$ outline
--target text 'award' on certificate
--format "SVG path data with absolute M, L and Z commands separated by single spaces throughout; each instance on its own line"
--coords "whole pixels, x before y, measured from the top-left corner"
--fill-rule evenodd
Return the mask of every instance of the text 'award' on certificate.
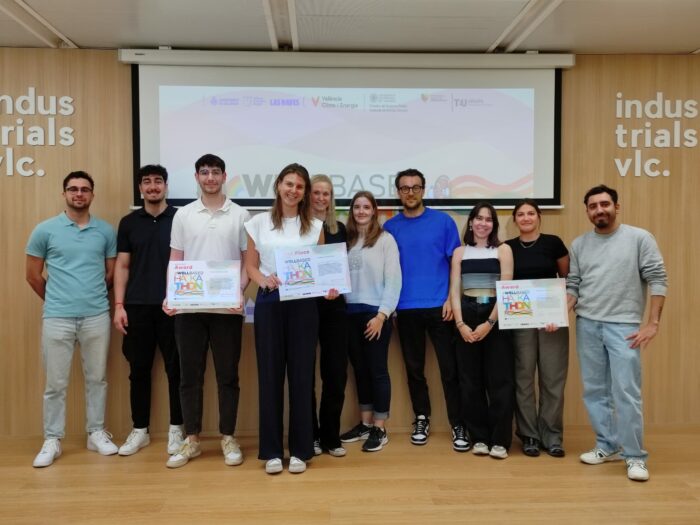
M 168 268 L 167 299 L 167 307 L 182 310 L 218 308 L 240 308 L 241 303 L 240 282 L 240 260 L 227 260 L 225 261 L 170 261 Z
M 498 321 L 500 329 L 537 328 L 542 328 L 549 324 L 554 324 L 560 327 L 568 326 L 568 316 L 565 279 L 556 278 L 548 279 L 497 281 Z
M 312 297 L 321 297 L 327 295 L 330 289 L 336 289 L 341 294 L 351 292 L 346 243 L 338 243 L 294 248 L 280 248 L 275 250 L 277 274 L 282 283 L 279 287 L 280 300 L 284 301 Z

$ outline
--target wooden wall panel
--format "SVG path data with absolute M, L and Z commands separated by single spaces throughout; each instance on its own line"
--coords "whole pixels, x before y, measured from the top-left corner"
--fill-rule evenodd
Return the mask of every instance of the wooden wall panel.
M 656 235 L 668 265 L 671 287 L 659 336 L 644 351 L 645 410 L 648 423 L 700 423 L 700 366 L 697 349 L 698 323 L 694 320 L 693 305 L 699 291 L 693 264 L 699 257 L 692 211 L 695 197 L 699 194 L 700 149 L 683 148 L 656 152 L 673 174 L 667 178 L 619 177 L 612 159 L 625 152 L 615 146 L 615 94 L 622 90 L 628 98 L 649 99 L 662 90 L 670 99 L 700 97 L 700 57 L 650 56 L 579 56 L 576 67 L 563 73 L 562 210 L 545 211 L 543 230 L 560 235 L 567 244 L 590 227 L 580 201 L 588 188 L 603 181 L 621 191 L 622 221 L 649 229 Z M 114 51 L 0 49 L 0 94 L 18 96 L 34 85 L 41 94 L 69 95 L 75 98 L 75 114 L 59 120 L 75 129 L 76 144 L 70 147 L 15 147 L 15 156 L 30 155 L 48 172 L 44 177 L 5 176 L 0 165 L 0 218 L 0 267 L 4 268 L 5 300 L 0 303 L 0 436 L 40 436 L 43 375 L 40 356 L 41 304 L 24 280 L 24 249 L 29 233 L 37 223 L 63 210 L 60 182 L 67 172 L 81 168 L 96 176 L 96 195 L 92 211 L 116 226 L 131 204 L 131 175 L 132 169 L 130 67 L 118 63 Z M 121 337 L 114 332 L 110 352 L 107 424 L 120 442 L 131 426 L 128 396 L 128 367 L 121 353 Z M 257 433 L 257 385 L 252 326 L 245 325 L 241 366 L 241 398 L 237 430 L 244 436 Z M 397 337 L 393 337 L 390 352 L 390 369 L 392 373 L 392 430 L 403 430 L 410 426 L 412 414 Z M 571 360 L 565 417 L 566 424 L 586 424 L 572 332 Z M 81 434 L 84 426 L 84 401 L 82 375 L 77 358 L 68 397 L 68 434 Z M 426 373 L 430 384 L 434 430 L 447 430 L 445 408 L 435 355 L 429 347 Z M 167 430 L 167 390 L 160 357 L 155 365 L 152 431 L 161 434 Z M 206 376 L 204 429 L 215 434 L 217 426 L 216 390 L 210 359 Z M 351 372 L 342 427 L 353 425 L 358 416 Z M 516 234 L 506 212 L 500 213 L 507 237 Z M 0 107 L 0 125 L 14 125 L 17 115 L 5 115 Z M 453 214 L 461 230 L 464 214 Z M 700 119 L 691 119 L 685 124 L 697 127 Z

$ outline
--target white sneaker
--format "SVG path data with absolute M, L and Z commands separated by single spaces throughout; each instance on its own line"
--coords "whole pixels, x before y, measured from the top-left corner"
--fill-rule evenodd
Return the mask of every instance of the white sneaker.
M 283 468 L 282 460 L 279 458 L 274 458 L 267 461 L 265 466 L 265 470 L 267 474 L 276 474 L 282 472 Z
M 485 443 L 481 442 L 476 442 L 478 443 L 475 443 L 472 449 L 473 454 L 478 455 L 489 455 L 490 452 L 488 447 Z
M 183 443 L 178 452 L 170 457 L 166 463 L 167 468 L 176 468 L 181 467 L 188 463 L 189 460 L 201 455 L 201 450 L 199 441 L 192 441 L 188 438 L 183 441 Z
M 182 445 L 185 437 L 184 434 L 184 429 L 182 425 L 170 425 L 169 429 L 168 438 L 167 450 L 168 454 L 173 455 L 177 453 Z
M 225 460 L 225 464 L 231 466 L 240 465 L 243 461 L 243 455 L 236 439 L 229 435 L 222 438 L 221 445 Z
M 115 454 L 118 452 L 118 448 L 112 441 L 112 434 L 104 430 L 96 431 L 89 434 L 87 438 L 87 446 L 88 450 L 96 451 L 100 454 L 106 456 Z
M 50 438 L 45 440 L 40 451 L 35 458 L 33 462 L 33 467 L 37 467 L 37 468 L 50 466 L 54 460 L 61 456 L 62 451 L 61 449 L 60 440 L 56 438 Z
M 320 441 L 321 440 L 317 439 L 313 441 L 314 456 L 318 456 L 322 454 L 323 450 L 322 450 Z
M 296 474 L 305 472 L 306 468 L 306 462 L 296 457 L 292 456 L 290 460 L 288 469 L 290 473 Z
M 621 458 L 617 452 L 607 452 L 599 448 L 595 448 L 591 450 L 580 455 L 580 461 L 587 464 L 592 465 L 602 464 L 602 463 L 606 462 L 619 460 Z
M 124 456 L 129 456 L 134 454 L 146 446 L 150 444 L 150 436 L 146 428 L 142 429 L 134 428 L 131 432 L 122 446 L 118 450 L 119 455 Z
M 328 454 L 334 457 L 343 457 L 345 456 L 347 452 L 345 448 L 343 447 L 338 447 L 336 448 L 328 449 Z
M 506 459 L 508 456 L 507 450 L 505 447 L 497 445 L 493 445 L 489 453 L 490 456 L 497 459 Z
M 639 481 L 647 481 L 649 478 L 649 473 L 644 460 L 636 458 L 626 459 L 627 471 L 627 475 L 630 480 Z

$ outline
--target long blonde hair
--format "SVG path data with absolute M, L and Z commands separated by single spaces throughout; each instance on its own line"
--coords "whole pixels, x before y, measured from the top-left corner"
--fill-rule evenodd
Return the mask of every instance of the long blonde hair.
M 330 234 L 336 234 L 338 231 L 338 225 L 335 206 L 335 200 L 333 184 L 331 178 L 324 174 L 315 174 L 311 179 L 311 186 L 318 182 L 323 182 L 328 184 L 330 188 L 330 201 L 324 222 Z

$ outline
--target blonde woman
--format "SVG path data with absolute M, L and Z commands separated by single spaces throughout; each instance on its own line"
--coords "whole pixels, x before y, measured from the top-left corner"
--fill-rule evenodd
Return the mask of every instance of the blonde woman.
M 340 439 L 340 420 L 345 397 L 345 390 L 347 378 L 348 350 L 348 323 L 345 299 L 340 295 L 335 300 L 317 299 L 319 322 L 318 336 L 320 349 L 320 371 L 322 386 L 320 406 L 317 412 L 317 402 L 314 390 L 312 402 L 312 410 L 314 437 L 314 454 L 319 455 L 325 451 L 335 457 L 346 456 L 346 450 L 342 447 Z M 332 180 L 327 175 L 316 175 L 311 178 L 311 205 L 313 217 L 323 222 L 323 229 L 326 244 L 345 243 L 347 239 L 345 224 L 337 220 Z

